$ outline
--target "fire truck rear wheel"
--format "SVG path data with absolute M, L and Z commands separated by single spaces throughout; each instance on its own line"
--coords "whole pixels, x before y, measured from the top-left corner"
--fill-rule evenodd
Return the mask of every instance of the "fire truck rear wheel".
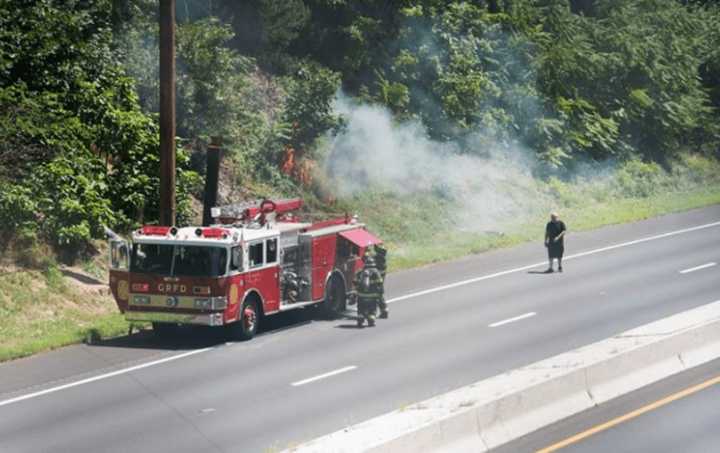
M 235 339 L 244 341 L 252 339 L 257 332 L 260 318 L 259 306 L 257 302 L 254 298 L 249 298 L 244 301 L 240 313 L 240 319 L 236 322 L 230 325 L 232 329 L 232 335 Z

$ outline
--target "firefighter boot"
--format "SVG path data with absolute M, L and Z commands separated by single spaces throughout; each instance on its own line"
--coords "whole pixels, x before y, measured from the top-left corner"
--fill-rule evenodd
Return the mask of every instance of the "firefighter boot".
M 379 318 L 382 319 L 388 319 L 389 316 L 387 304 L 384 297 L 383 297 L 378 301 L 377 305 L 380 311 L 380 315 Z
M 378 302 L 376 299 L 368 308 L 367 314 L 366 319 L 367 317 L 368 326 L 370 327 L 374 327 L 378 310 Z

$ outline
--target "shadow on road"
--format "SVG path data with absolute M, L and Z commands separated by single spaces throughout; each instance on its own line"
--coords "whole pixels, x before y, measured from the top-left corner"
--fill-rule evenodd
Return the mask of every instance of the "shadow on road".
M 549 275 L 553 273 L 554 272 L 542 271 L 528 271 L 527 274 L 547 275 Z
M 95 340 L 87 343 L 90 347 L 105 347 L 122 348 L 168 350 L 167 351 L 200 349 L 215 346 L 228 341 L 221 330 L 216 331 L 212 329 L 192 326 L 184 326 L 178 329 L 177 333 L 171 336 L 159 337 L 150 328 L 132 332 L 132 334 L 106 339 Z
M 197 326 L 179 326 L 177 332 L 171 336 L 161 337 L 155 334 L 150 327 L 139 330 L 134 330 L 132 334 L 106 339 L 100 339 L 98 332 L 89 332 L 87 344 L 94 347 L 106 347 L 169 350 L 192 350 L 215 346 L 231 341 L 227 331 L 223 328 L 217 328 Z M 304 326 L 314 322 L 335 322 L 352 318 L 343 317 L 334 319 L 323 319 L 315 309 L 299 309 L 264 318 L 260 326 L 260 330 L 256 336 L 261 337 Z
M 335 326 L 335 328 L 342 329 L 361 329 L 364 327 L 362 326 L 358 326 L 356 322 L 355 324 L 342 324 Z

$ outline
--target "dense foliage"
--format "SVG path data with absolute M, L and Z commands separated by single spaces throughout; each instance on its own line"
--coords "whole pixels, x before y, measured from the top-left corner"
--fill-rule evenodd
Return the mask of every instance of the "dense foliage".
M 111 22 L 111 1 L 87 2 L 79 1 L 57 2 L 48 0 L 25 2 L 2 1 L 0 5 L 0 216 L 3 232 L 19 232 L 21 237 L 30 240 L 40 237 L 64 249 L 80 250 L 89 239 L 103 235 L 102 225 L 126 228 L 144 219 L 157 218 L 158 166 L 158 133 L 155 119 L 140 110 L 133 80 L 127 76 L 115 55 Z M 185 170 L 187 158 L 181 151 L 178 175 L 181 212 L 187 212 L 187 188 L 197 178 Z
M 564 166 L 578 159 L 628 158 L 638 156 L 663 161 L 683 150 L 718 150 L 717 58 L 720 45 L 717 8 L 683 4 L 672 0 L 597 0 L 593 1 L 525 0 L 457 2 L 428 0 L 397 2 L 312 2 L 313 17 L 325 25 L 310 22 L 295 50 L 302 55 L 311 55 L 342 74 L 347 91 L 386 105 L 399 115 L 421 118 L 433 138 L 452 141 L 479 130 L 495 141 L 517 140 L 530 147 L 547 162 Z
M 720 14 L 717 2 L 681 0 L 402 0 L 378 2 L 347 0 L 177 0 L 178 106 L 180 222 L 188 214 L 189 195 L 198 191 L 203 151 L 211 136 L 222 136 L 239 185 L 294 190 L 295 184 L 309 184 L 308 173 L 323 155 L 323 136 L 344 126 L 332 105 L 340 90 L 350 97 L 389 108 L 397 121 L 419 120 L 432 140 L 453 143 L 461 153 L 482 154 L 488 146 L 530 149 L 554 174 L 582 162 L 639 159 L 664 165 L 683 152 L 720 156 Z M 100 235 L 103 224 L 123 229 L 157 219 L 158 165 L 157 0 L 27 0 L 0 0 L 0 230 L 31 238 L 40 237 L 71 248 Z

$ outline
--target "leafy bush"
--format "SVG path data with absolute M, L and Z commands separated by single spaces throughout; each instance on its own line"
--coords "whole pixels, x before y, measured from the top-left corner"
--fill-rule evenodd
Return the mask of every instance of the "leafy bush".
M 340 75 L 321 66 L 310 62 L 299 62 L 294 70 L 294 76 L 286 78 L 285 83 L 287 94 L 284 116 L 286 122 L 292 125 L 292 130 L 290 138 L 290 145 L 298 149 L 307 150 L 318 137 L 337 126 L 339 120 L 333 113 L 332 104 L 335 96 L 340 86 Z
M 15 5 L 13 9 L 3 8 L 0 13 L 0 164 L 0 229 L 7 242 L 12 236 L 38 237 L 73 255 L 82 251 L 88 240 L 103 236 L 102 225 L 127 229 L 140 221 L 151 221 L 157 217 L 158 169 L 158 131 L 154 119 L 141 112 L 133 81 L 125 75 L 112 53 L 111 2 L 107 0 L 96 2 L 39 0 Z M 182 216 L 187 208 L 186 192 L 196 181 L 196 175 L 187 172 L 187 159 L 181 152 L 178 157 L 179 205 Z
M 22 238 L 34 238 L 37 231 L 37 204 L 33 196 L 33 192 L 29 187 L 13 184 L 9 182 L 0 180 L 0 221 L 2 224 L 0 227 L 0 250 L 4 248 L 3 245 L 7 243 L 11 234 Z
M 623 164 L 618 170 L 615 176 L 616 189 L 619 196 L 627 198 L 634 197 L 647 197 L 661 192 L 663 188 L 669 181 L 669 175 L 662 168 L 659 164 L 652 162 L 644 162 L 637 160 L 632 160 Z
M 92 156 L 80 156 L 72 158 L 60 156 L 45 164 L 38 167 L 32 176 L 30 185 L 33 189 L 38 211 L 42 216 L 39 226 L 41 231 L 58 245 L 67 248 L 76 247 L 95 237 L 102 237 L 103 232 L 102 225 L 115 225 L 115 220 L 108 195 L 108 187 L 104 177 L 104 170 Z

